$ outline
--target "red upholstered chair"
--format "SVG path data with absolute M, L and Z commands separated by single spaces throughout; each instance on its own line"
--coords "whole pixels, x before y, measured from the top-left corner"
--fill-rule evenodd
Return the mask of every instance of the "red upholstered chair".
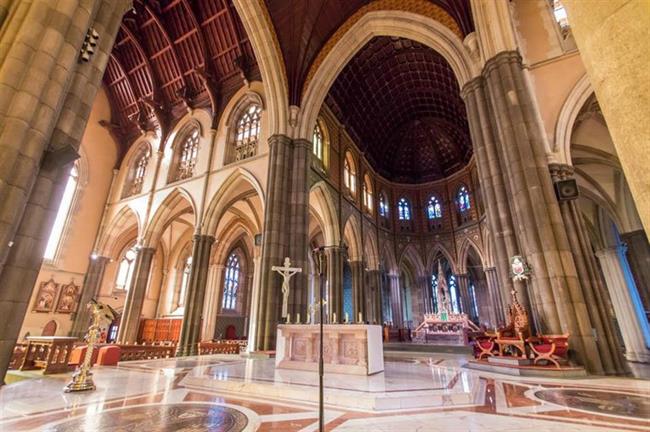
M 556 368 L 560 368 L 560 362 L 566 363 L 568 361 L 567 357 L 569 348 L 569 334 L 565 334 L 561 335 L 542 335 L 538 337 L 531 337 L 526 340 L 534 356 L 534 365 L 541 361 L 545 361 L 548 363 L 552 363 Z
M 72 366 L 76 366 L 80 365 L 84 361 L 87 349 L 86 345 L 82 345 L 80 346 L 76 346 L 71 352 L 69 360 L 68 365 Z M 91 364 L 95 364 L 97 359 L 98 354 L 98 350 L 96 348 L 93 352 Z
M 117 365 L 120 359 L 121 351 L 119 346 L 115 345 L 108 345 L 100 348 L 98 353 L 97 362 L 98 365 L 114 366 Z
M 225 339 L 230 340 L 237 339 L 236 330 L 236 329 L 234 325 L 230 325 L 226 327 L 225 335 Z
M 498 353 L 498 347 L 495 341 L 497 336 L 494 334 L 485 333 L 485 334 L 474 337 L 474 354 L 476 359 L 480 360 L 484 358 L 493 356 Z

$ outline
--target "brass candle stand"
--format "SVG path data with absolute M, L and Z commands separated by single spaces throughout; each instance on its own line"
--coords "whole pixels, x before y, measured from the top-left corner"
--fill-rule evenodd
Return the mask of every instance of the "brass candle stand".
M 101 330 L 101 324 L 106 321 L 111 322 L 115 319 L 116 313 L 109 305 L 102 304 L 93 299 L 87 304 L 92 310 L 92 322 L 88 330 L 86 337 L 87 347 L 83 362 L 77 369 L 73 375 L 71 382 L 64 387 L 64 392 L 75 392 L 92 390 L 96 390 L 92 377 L 92 361 L 95 345 L 99 339 Z

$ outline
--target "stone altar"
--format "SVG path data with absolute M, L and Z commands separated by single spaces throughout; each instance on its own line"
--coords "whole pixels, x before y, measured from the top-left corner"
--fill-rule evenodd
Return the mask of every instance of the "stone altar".
M 384 371 L 382 332 L 381 326 L 375 325 L 351 324 L 329 324 L 323 326 L 324 344 L 323 348 L 324 362 L 324 372 L 329 373 L 364 375 L 371 375 Z M 319 357 L 319 325 L 299 324 L 280 324 L 277 328 L 276 357 L 276 369 L 289 369 L 311 371 L 318 371 Z

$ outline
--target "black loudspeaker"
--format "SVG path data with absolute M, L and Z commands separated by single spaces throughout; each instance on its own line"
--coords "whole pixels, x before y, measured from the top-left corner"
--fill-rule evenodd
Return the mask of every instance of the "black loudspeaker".
M 555 182 L 555 190 L 557 198 L 559 202 L 577 199 L 579 196 L 579 192 L 576 180 L 574 179 L 568 179 Z
M 257 247 L 258 246 L 262 244 L 262 234 L 256 234 L 254 237 L 254 243 Z

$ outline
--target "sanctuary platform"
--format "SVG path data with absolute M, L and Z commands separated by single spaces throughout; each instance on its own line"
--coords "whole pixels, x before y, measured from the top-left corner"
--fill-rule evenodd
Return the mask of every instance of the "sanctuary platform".
M 382 328 L 377 325 L 349 324 L 329 324 L 323 326 L 323 333 L 324 371 L 330 373 L 364 375 L 371 375 L 384 371 Z M 303 324 L 282 324 L 277 326 L 276 359 L 276 368 L 309 371 L 318 371 L 319 357 L 320 325 Z

